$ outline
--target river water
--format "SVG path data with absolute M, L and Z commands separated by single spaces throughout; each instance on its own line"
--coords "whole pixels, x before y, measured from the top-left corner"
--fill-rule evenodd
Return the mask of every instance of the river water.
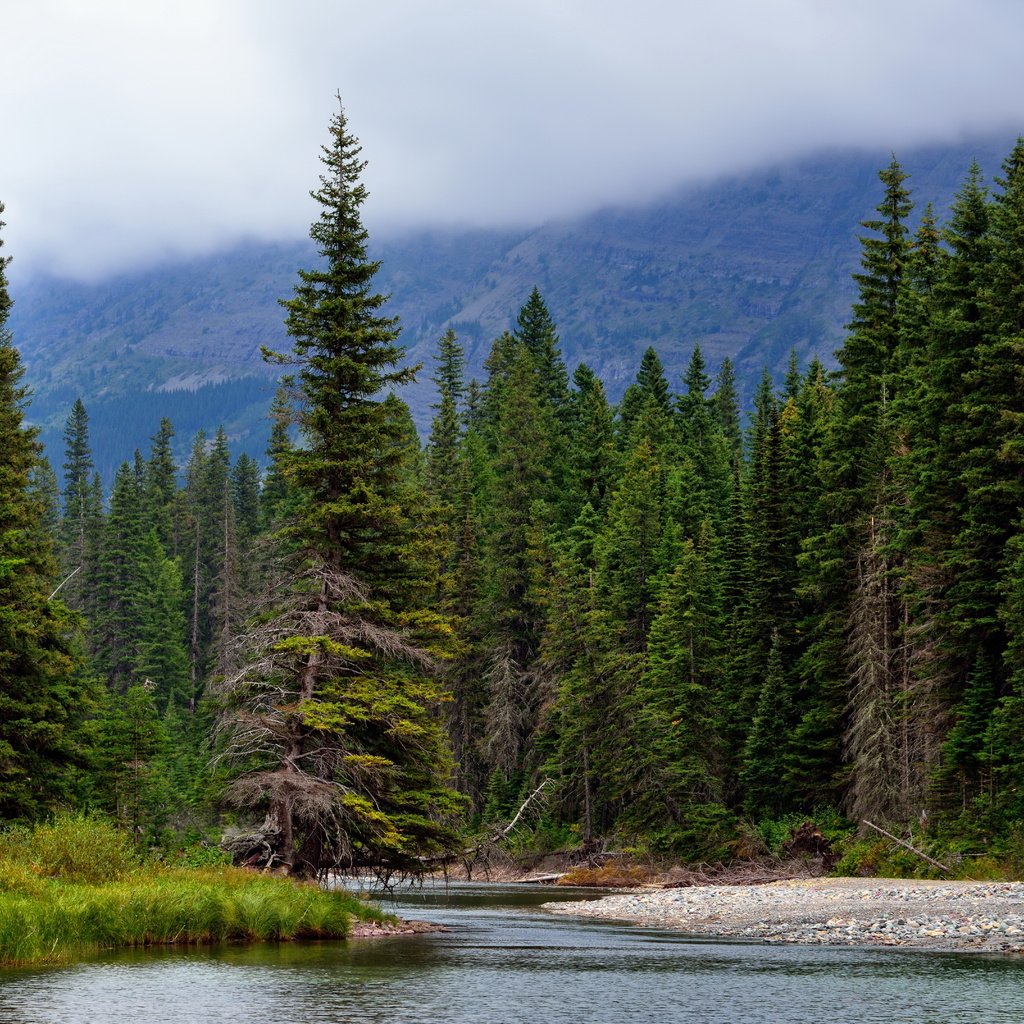
M 406 917 L 435 921 L 451 928 L 450 933 L 325 943 L 237 946 L 197 950 L 123 951 L 70 967 L 0 972 L 0 1024 L 186 1024 L 193 1021 L 241 1024 L 414 1024 L 543 1024 L 553 1021 L 605 1024 L 624 1022 L 696 1022 L 703 1024 L 861 1024 L 865 1022 L 971 1024 L 1024 1021 L 1024 959 L 830 947 L 804 947 L 696 940 L 668 932 L 547 914 L 537 908 L 545 901 L 568 898 L 571 891 L 546 887 L 475 884 L 407 891 L 385 906 Z

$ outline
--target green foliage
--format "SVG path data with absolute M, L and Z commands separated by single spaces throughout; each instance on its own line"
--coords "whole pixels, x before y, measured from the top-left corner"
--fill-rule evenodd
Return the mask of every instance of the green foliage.
M 65 818 L 32 830 L 9 832 L 0 836 L 0 963 L 6 966 L 64 962 L 101 949 L 144 945 L 338 938 L 346 936 L 352 919 L 381 920 L 381 914 L 347 894 L 222 866 L 196 868 L 140 867 L 125 837 L 99 819 Z
M 10 816 L 37 817 L 62 799 L 103 807 L 132 825 L 137 842 L 173 850 L 213 825 L 212 780 L 226 781 L 241 818 L 266 821 L 275 861 L 309 873 L 343 865 L 410 866 L 453 842 L 459 787 L 479 821 L 507 820 L 545 779 L 541 824 L 524 829 L 532 846 L 618 837 L 676 856 L 709 857 L 780 848 L 790 825 L 821 815 L 820 805 L 895 829 L 925 820 L 927 847 L 989 874 L 1013 860 L 1024 814 L 1024 522 L 1024 291 L 1024 142 L 1009 155 L 991 196 L 973 168 L 942 226 L 927 205 L 916 226 L 901 164 L 883 168 L 877 215 L 865 221 L 855 306 L 834 375 L 791 354 L 784 379 L 765 371 L 743 436 L 735 367 L 710 367 L 696 345 L 676 395 L 652 346 L 617 409 L 585 363 L 568 379 L 555 322 L 537 288 L 490 350 L 485 383 L 464 382 L 466 352 L 452 329 L 438 342 L 436 418 L 424 453 L 405 405 L 388 392 L 410 379 L 360 220 L 362 159 L 342 113 L 332 122 L 312 235 L 322 258 L 285 302 L 294 369 L 276 400 L 267 480 L 247 456 L 233 464 L 226 431 L 197 435 L 179 487 L 168 420 L 155 433 L 151 455 L 124 462 L 104 512 L 88 442 L 94 419 L 76 402 L 67 421 L 63 517 L 55 532 L 53 487 L 23 416 L 18 353 L 0 344 L 0 606 L 1 650 L 0 795 Z M 845 822 L 828 822 L 852 870 L 923 870 L 885 843 L 844 839 Z M 90 667 L 80 662 L 74 617 L 48 595 L 60 578 L 46 535 L 57 532 L 62 565 L 83 567 L 62 592 L 89 618 Z M 89 725 L 92 766 L 80 763 L 92 673 L 117 695 Z M 218 704 L 218 767 L 209 772 L 211 705 Z
M 81 676 L 80 621 L 58 600 L 50 599 L 58 569 L 46 525 L 46 509 L 32 483 L 41 456 L 35 430 L 24 425 L 24 409 L 27 398 L 19 352 L 12 344 L 6 321 L 12 304 L 6 283 L 6 257 L 0 257 L 0 816 L 6 820 L 29 819 L 47 811 L 69 793 L 74 768 L 84 760 L 79 744 L 81 720 L 87 715 L 91 700 L 90 688 Z
M 119 880 L 140 866 L 140 858 L 127 834 L 118 830 L 103 818 L 81 814 L 65 814 L 32 827 L 21 827 L 0 833 L 0 863 L 21 865 L 42 879 L 54 879 L 69 883 L 95 885 Z
M 321 207 L 310 233 L 322 260 L 314 270 L 301 270 L 293 298 L 282 301 L 294 351 L 288 356 L 267 352 L 269 360 L 296 363 L 298 370 L 284 379 L 296 392 L 303 444 L 292 446 L 280 435 L 274 461 L 288 492 L 271 513 L 287 515 L 275 551 L 288 554 L 264 620 L 249 634 L 238 668 L 222 655 L 220 726 L 224 756 L 233 774 L 225 799 L 249 817 L 264 818 L 273 832 L 276 859 L 287 870 L 316 875 L 345 866 L 419 868 L 420 857 L 439 852 L 455 841 L 450 822 L 462 803 L 448 785 L 450 765 L 436 709 L 442 698 L 431 657 L 443 652 L 452 630 L 431 608 L 441 529 L 420 484 L 419 449 L 405 405 L 386 392 L 413 379 L 415 369 L 401 366 L 397 321 L 380 313 L 386 297 L 372 289 L 378 263 L 368 259 L 360 208 L 366 197 L 359 146 L 341 109 L 330 123 L 330 144 L 322 149 L 323 174 L 313 195 Z M 230 633 L 226 598 L 221 597 L 222 633 Z M 223 557 L 220 593 L 227 595 L 227 556 Z

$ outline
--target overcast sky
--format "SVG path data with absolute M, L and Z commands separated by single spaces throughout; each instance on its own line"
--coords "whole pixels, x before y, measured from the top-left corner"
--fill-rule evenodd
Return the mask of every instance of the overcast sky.
M 373 194 L 364 215 L 372 231 L 436 224 L 518 224 L 575 214 L 602 204 L 651 198 L 677 185 L 835 145 L 905 148 L 921 142 L 952 141 L 990 130 L 1024 131 L 1024 3 L 1013 0 L 375 0 L 3 0 L 0 102 L 0 200 L 6 204 L 5 253 L 15 256 L 21 274 L 40 268 L 89 278 L 170 256 L 213 250 L 245 238 L 302 238 L 315 211 L 308 197 L 337 89 L 370 163 L 364 179 Z

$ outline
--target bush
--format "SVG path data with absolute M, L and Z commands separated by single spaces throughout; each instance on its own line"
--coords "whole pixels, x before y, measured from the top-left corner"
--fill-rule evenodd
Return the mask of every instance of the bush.
M 138 868 L 141 862 L 128 837 L 104 819 L 85 815 L 64 815 L 32 828 L 16 828 L 0 835 L 0 861 L 23 866 L 40 877 L 56 879 L 74 883 L 98 884 L 115 880 Z

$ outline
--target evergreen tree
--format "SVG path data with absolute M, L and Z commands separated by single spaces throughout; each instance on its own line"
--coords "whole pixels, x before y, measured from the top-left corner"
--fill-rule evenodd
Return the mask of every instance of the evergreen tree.
M 169 794 L 165 780 L 159 771 L 158 757 L 166 750 L 167 738 L 148 687 L 139 683 L 129 687 L 123 696 L 107 695 L 100 717 L 96 759 L 101 772 L 100 805 L 126 827 L 137 845 L 143 847 L 164 822 Z
M 723 361 L 715 380 L 715 389 L 712 402 L 714 416 L 723 434 L 728 442 L 733 462 L 742 454 L 742 435 L 739 397 L 737 392 L 734 366 L 727 356 Z
M 962 449 L 957 468 L 964 494 L 950 551 L 949 621 L 958 635 L 957 645 L 963 663 L 963 696 L 955 710 L 957 722 L 947 754 L 953 766 L 959 770 L 963 796 L 973 795 L 983 784 L 980 718 L 986 720 L 1009 690 L 1002 657 L 1008 643 L 998 616 L 1000 576 L 1005 574 L 1007 545 L 1012 539 L 1024 496 L 1024 287 L 1020 282 L 1024 267 L 1024 140 L 1020 140 L 1004 162 L 990 214 L 978 302 L 981 337 L 963 374 L 964 391 Z
M 104 523 L 97 571 L 96 600 L 92 634 L 94 664 L 110 688 L 123 694 L 135 682 L 135 638 L 145 599 L 146 584 L 142 576 L 143 550 L 147 531 L 145 522 L 143 497 L 138 480 L 129 463 L 123 462 L 117 471 L 110 499 L 109 513 Z
M 174 554 L 174 534 L 172 524 L 172 514 L 177 488 L 177 468 L 173 457 L 172 440 L 175 435 L 171 420 L 162 418 L 158 432 L 153 436 L 150 456 L 146 466 L 146 488 L 148 500 L 160 543 L 166 551 Z
M 185 638 L 186 634 L 181 576 L 176 561 L 167 558 L 154 528 L 144 537 L 140 552 L 139 570 L 140 593 L 137 621 L 134 625 L 134 649 L 133 679 L 136 685 L 146 685 L 158 710 L 165 710 L 169 704 L 186 705 L 192 696 L 189 684 L 190 675 Z
M 709 819 L 719 816 L 709 805 L 720 805 L 722 796 L 722 759 L 716 727 L 715 689 L 720 675 L 720 596 L 708 554 L 686 540 L 675 568 L 667 575 L 651 629 L 646 668 L 631 699 L 635 754 L 628 769 L 632 778 L 630 817 L 657 834 L 670 822 L 671 831 L 664 841 L 696 855 L 715 845 L 707 836 Z
M 550 410 L 544 401 L 529 350 L 519 345 L 509 369 L 495 431 L 495 486 L 501 501 L 493 508 L 494 526 L 489 547 L 492 573 L 487 599 L 493 655 L 486 673 L 490 696 L 487 712 L 488 731 L 487 746 L 492 764 L 511 774 L 521 767 L 522 750 L 536 723 L 538 695 L 529 671 L 538 653 L 544 620 L 542 581 L 546 529 L 550 506 L 545 500 L 550 492 Z
M 436 410 L 427 447 L 428 480 L 429 490 L 445 518 L 449 556 L 455 551 L 455 536 L 461 525 L 459 498 L 463 473 L 461 458 L 462 429 L 460 403 L 465 389 L 463 378 L 464 354 L 453 330 L 448 330 L 440 340 L 437 358 L 438 368 L 433 380 L 438 389 L 438 402 L 431 407 Z
M 789 733 L 793 711 L 786 683 L 778 639 L 774 637 L 770 650 L 751 729 L 744 749 L 741 779 L 744 789 L 744 810 L 753 817 L 779 817 L 789 809 L 790 804 L 786 789 L 779 784 L 785 765 L 785 746 L 779 741 Z
M 620 481 L 610 500 L 606 524 L 597 542 L 597 559 L 602 602 L 622 629 L 622 638 L 628 650 L 643 651 L 646 647 L 648 633 L 654 613 L 663 569 L 666 494 L 665 473 L 649 441 L 641 440 L 627 458 Z
M 289 534 L 300 561 L 271 620 L 251 641 L 252 661 L 228 683 L 224 735 L 242 770 L 228 792 L 233 801 L 248 809 L 266 807 L 277 859 L 287 869 L 319 873 L 345 864 L 417 866 L 417 857 L 448 842 L 445 819 L 456 807 L 438 721 L 431 711 L 440 694 L 429 674 L 430 658 L 416 636 L 444 640 L 445 626 L 421 606 L 429 592 L 434 539 L 422 493 L 402 474 L 402 427 L 392 403 L 378 400 L 382 391 L 412 379 L 412 370 L 398 368 L 397 323 L 380 313 L 385 298 L 371 289 L 378 264 L 368 259 L 360 209 L 365 197 L 359 146 L 341 110 L 331 121 L 331 144 L 323 149 L 320 187 L 313 193 L 322 211 L 310 230 L 323 262 L 317 269 L 300 271 L 294 297 L 284 302 L 298 370 L 295 384 L 302 397 L 301 422 L 307 443 L 282 455 L 285 474 L 299 492 Z M 252 767 L 251 750 L 262 751 L 262 765 Z
M 586 504 L 570 530 L 555 561 L 549 628 L 544 634 L 542 655 L 545 671 L 557 680 L 557 688 L 545 722 L 545 740 L 550 752 L 544 767 L 546 776 L 556 781 L 563 814 L 581 823 L 581 837 L 586 848 L 612 827 L 627 784 L 624 778 L 631 760 L 630 712 L 622 700 L 623 681 L 636 679 L 640 662 L 639 655 L 624 650 L 618 639 L 616 624 L 602 604 L 596 583 L 599 517 L 591 505 Z
M 69 576 L 74 573 L 62 590 L 62 599 L 71 607 L 81 610 L 85 608 L 83 595 L 94 585 L 95 566 L 89 564 L 87 556 L 87 531 L 92 510 L 90 506 L 90 488 L 93 463 L 88 435 L 88 414 L 80 398 L 75 401 L 65 426 L 64 435 L 65 449 L 63 501 L 63 514 L 61 536 L 62 571 Z
M 89 707 L 89 693 L 79 674 L 80 657 L 76 641 L 80 623 L 59 600 L 49 599 L 57 569 L 49 537 L 42 527 L 44 509 L 30 491 L 30 480 L 41 454 L 35 431 L 24 424 L 24 409 L 27 397 L 20 358 L 6 325 L 11 305 L 5 270 L 9 259 L 0 255 L 0 817 L 8 821 L 33 818 L 51 809 L 67 794 L 74 768 L 82 762 L 78 728 Z
M 671 420 L 672 406 L 669 387 L 662 362 L 653 347 L 648 347 L 643 354 L 635 383 L 627 388 L 619 408 L 620 436 L 623 446 L 628 446 L 629 438 L 635 423 L 644 408 L 649 406 L 664 416 L 667 422 Z
M 285 465 L 293 446 L 289 431 L 293 415 L 285 390 L 280 387 L 275 393 L 270 412 L 271 432 L 266 454 L 269 462 L 261 495 L 261 514 L 263 524 L 279 523 L 289 515 L 290 509 L 291 487 L 285 475 Z
M 552 318 L 536 286 L 517 315 L 516 326 L 513 336 L 517 342 L 525 346 L 533 359 L 539 379 L 542 399 L 556 410 L 563 410 L 569 400 L 568 375 L 559 347 L 559 340 Z
M 574 390 L 571 394 L 568 415 L 568 467 L 566 484 L 559 501 L 564 511 L 560 519 L 575 518 L 588 502 L 595 511 L 603 510 L 615 478 L 618 460 L 615 444 L 613 414 L 602 383 L 585 363 L 581 363 L 573 373 Z

